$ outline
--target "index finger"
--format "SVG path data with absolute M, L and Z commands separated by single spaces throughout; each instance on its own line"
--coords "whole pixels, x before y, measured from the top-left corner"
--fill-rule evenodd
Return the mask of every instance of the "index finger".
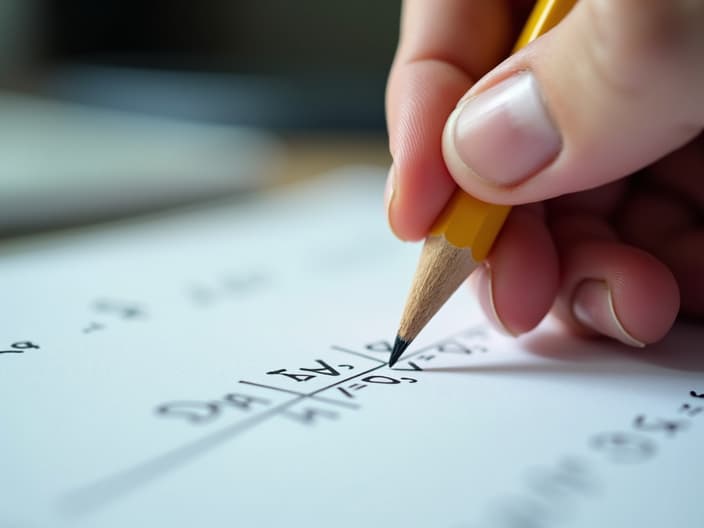
M 396 235 L 405 240 L 417 240 L 424 236 L 455 188 L 455 184 L 445 166 L 441 150 L 442 131 L 446 120 L 460 98 L 478 78 L 496 64 L 509 51 L 513 29 L 512 12 L 508 1 L 466 0 L 405 0 L 403 5 L 400 40 L 387 85 L 386 103 L 390 150 L 393 160 L 393 190 L 388 209 L 389 222 Z

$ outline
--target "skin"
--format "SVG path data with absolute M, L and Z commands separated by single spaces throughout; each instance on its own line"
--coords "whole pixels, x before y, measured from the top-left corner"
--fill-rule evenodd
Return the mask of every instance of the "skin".
M 402 240 L 421 240 L 457 186 L 483 200 L 515 206 L 486 263 L 472 278 L 487 316 L 499 328 L 515 336 L 529 331 L 551 312 L 573 332 L 585 334 L 602 334 L 636 346 L 657 341 L 667 333 L 678 315 L 704 321 L 704 2 L 700 0 L 581 0 L 558 26 L 506 60 L 533 2 L 498 0 L 404 0 L 399 47 L 388 79 L 386 107 L 393 177 L 387 188 L 387 214 L 392 231 Z M 534 75 L 544 103 L 562 139 L 561 150 L 549 163 L 514 185 L 497 185 L 467 167 L 449 164 L 443 152 L 443 128 L 458 102 L 480 94 L 520 71 Z M 498 145 L 496 150 L 509 152 L 512 145 Z M 610 294 L 612 312 L 607 309 Z

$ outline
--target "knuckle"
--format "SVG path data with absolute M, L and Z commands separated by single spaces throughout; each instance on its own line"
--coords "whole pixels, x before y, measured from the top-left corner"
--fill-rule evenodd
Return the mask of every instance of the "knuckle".
M 658 31 L 656 17 L 652 10 L 644 6 L 653 3 L 648 0 L 641 0 L 640 10 L 635 5 L 633 0 L 594 0 L 586 3 L 587 8 L 586 13 L 588 18 L 586 26 L 587 31 L 591 31 L 592 35 L 584 35 L 589 44 L 590 58 L 606 81 L 630 88 L 640 80 L 639 72 L 647 70 L 652 56 L 649 52 L 653 45 L 654 35 Z
M 694 84 L 701 86 L 695 76 L 702 77 L 701 57 L 704 50 L 704 0 L 590 0 L 584 2 L 586 22 L 583 26 L 586 58 L 598 81 L 617 94 L 630 99 L 649 97 L 662 92 L 688 94 Z
M 641 63 L 640 48 L 634 41 L 634 37 L 623 19 L 623 4 L 629 3 L 625 0 L 596 0 L 586 2 L 584 14 L 586 21 L 579 28 L 584 32 L 579 40 L 584 43 L 584 53 L 587 66 L 597 82 L 616 94 L 630 99 L 639 94 L 642 85 L 641 78 L 647 68 Z

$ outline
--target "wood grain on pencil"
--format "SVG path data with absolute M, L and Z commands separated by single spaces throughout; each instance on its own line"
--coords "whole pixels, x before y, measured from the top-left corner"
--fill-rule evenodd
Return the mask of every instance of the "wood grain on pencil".
M 452 245 L 443 236 L 429 236 L 425 241 L 411 288 L 400 323 L 398 335 L 402 340 L 411 343 L 415 338 L 442 306 L 477 266 L 472 257 L 471 248 L 459 248 Z

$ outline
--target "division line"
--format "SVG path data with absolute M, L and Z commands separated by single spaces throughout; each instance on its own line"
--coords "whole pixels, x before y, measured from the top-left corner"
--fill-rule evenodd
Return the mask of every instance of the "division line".
M 271 408 L 206 435 L 200 438 L 118 472 L 67 493 L 59 502 L 59 508 L 64 514 L 73 515 L 88 513 L 113 500 L 173 470 L 231 439 L 274 417 L 295 404 L 308 398 L 313 398 L 319 393 L 387 366 L 387 361 L 376 366 L 323 387 L 309 393 L 298 393 L 284 389 L 282 391 L 291 393 L 294 397 Z M 407 355 L 405 359 L 409 359 L 425 351 L 450 340 L 466 331 L 465 329 Z M 340 351 L 353 352 L 339 347 L 332 347 Z M 258 385 L 252 382 L 244 382 L 253 385 Z M 260 385 L 267 388 L 274 388 L 266 385 Z M 365 357 L 362 353 L 355 354 Z M 381 360 L 369 357 L 369 359 Z
M 350 402 L 331 399 L 320 396 L 311 396 L 305 393 L 288 389 L 244 380 L 239 380 L 239 383 L 259 387 L 303 397 L 326 403 L 354 409 L 358 409 L 359 405 Z
M 346 382 L 364 375 L 375 371 L 388 365 L 387 363 L 383 363 L 359 373 L 355 375 L 328 385 L 307 394 L 308 397 L 312 397 L 324 391 Z
M 261 423 L 305 398 L 305 396 L 297 396 L 258 414 L 204 436 L 195 441 L 188 443 L 145 461 L 127 469 L 111 475 L 68 493 L 60 502 L 59 507 L 64 513 L 73 515 L 87 512 L 96 508 L 118 496 L 133 490 L 136 486 L 146 483 L 177 468 L 185 462 L 219 445 L 237 435 Z
M 142 462 L 130 468 L 126 469 L 68 493 L 60 502 L 59 507 L 65 513 L 71 515 L 86 513 L 162 475 L 216 447 L 226 441 L 277 415 L 297 403 L 335 386 L 385 367 L 384 363 L 331 384 L 312 392 L 300 395 L 249 418 L 237 422 L 207 435 L 199 439 Z
M 386 364 L 387 362 L 383 360 L 376 357 L 345 348 L 338 346 L 334 345 L 329 348 L 342 352 L 354 355 L 381 363 Z

